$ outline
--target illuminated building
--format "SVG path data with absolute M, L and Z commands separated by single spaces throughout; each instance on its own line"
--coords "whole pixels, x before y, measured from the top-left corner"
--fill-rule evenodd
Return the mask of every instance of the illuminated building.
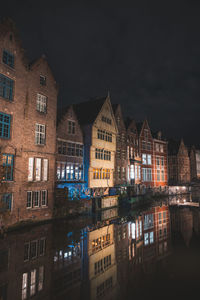
M 103 193 L 105 194 L 108 193 L 110 187 L 113 187 L 114 183 L 113 178 L 115 159 L 116 145 L 116 140 L 117 128 L 111 104 L 109 94 L 107 97 L 103 98 L 80 103 L 73 106 L 77 116 L 79 122 L 82 128 L 84 137 L 84 169 L 85 179 L 88 185 L 88 188 L 92 189 L 92 194 L 97 195 Z
M 45 57 L 43 56 L 29 64 L 21 44 L 18 33 L 12 21 L 6 18 L 0 25 L 0 134 L 0 138 L 1 190 L 0 195 L 1 201 L 10 212 L 10 216 L 8 221 L 9 225 L 27 219 L 38 220 L 51 218 L 53 207 L 53 197 L 55 177 L 55 147 L 56 125 L 57 90 L 56 83 Z
M 84 153 L 83 138 L 83 134 L 72 106 L 70 106 L 62 110 L 58 115 L 57 128 L 57 135 L 56 133 L 57 143 L 56 163 L 57 169 L 57 187 L 68 187 L 68 194 L 69 198 L 73 199 L 80 198 L 82 195 L 84 178 L 83 157 Z
M 163 187 L 168 185 L 168 168 L 167 149 L 167 141 L 163 139 L 162 138 L 161 131 L 158 132 L 153 134 L 153 162 L 154 182 L 154 187 Z

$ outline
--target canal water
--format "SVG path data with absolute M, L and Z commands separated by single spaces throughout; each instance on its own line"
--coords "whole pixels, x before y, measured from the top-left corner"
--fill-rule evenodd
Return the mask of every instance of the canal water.
M 0 300 L 47 299 L 59 300 L 64 299 L 89 299 L 167 299 L 198 299 L 200 283 L 200 211 L 198 207 L 180 206 L 169 206 L 168 200 L 160 200 L 139 209 L 134 208 L 121 211 L 115 208 L 103 212 L 97 215 L 80 217 L 76 219 L 64 220 L 26 228 L 8 233 L 0 237 Z

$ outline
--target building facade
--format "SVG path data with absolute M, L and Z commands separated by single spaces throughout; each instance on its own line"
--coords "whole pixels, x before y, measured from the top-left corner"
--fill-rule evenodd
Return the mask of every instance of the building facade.
M 81 128 L 79 124 L 75 113 L 72 106 L 68 106 L 65 110 L 62 110 L 62 114 L 58 115 L 57 128 L 57 132 L 56 136 L 57 140 L 56 165 L 57 179 L 57 185 L 61 187 L 68 187 L 68 196 L 73 199 L 81 197 L 81 195 L 83 188 L 84 177 L 83 158 L 84 149 L 83 144 L 83 136 Z
M 185 184 L 190 182 L 190 162 L 188 152 L 188 150 L 184 143 L 183 138 L 180 142 L 172 140 L 171 139 L 168 143 L 168 180 L 169 184 Z
M 116 147 L 115 164 L 114 181 L 114 185 L 117 186 L 126 185 L 127 181 L 127 157 L 126 136 L 126 129 L 125 124 L 123 118 L 121 107 L 119 104 L 115 104 L 117 105 L 112 105 L 115 116 L 118 132 L 116 140 Z
M 141 166 L 141 178 L 142 184 L 146 187 L 153 187 L 154 185 L 154 172 L 153 167 L 154 169 L 153 158 L 153 139 L 149 125 L 146 119 L 143 123 L 138 123 L 136 124 L 137 126 L 139 138 L 139 146 L 142 163 Z
M 1 177 L 0 182 L 1 188 L 0 197 L 5 209 L 9 210 L 10 214 L 9 222 L 13 223 L 28 219 L 40 219 L 51 218 L 53 205 L 53 194 L 55 178 L 55 145 L 56 123 L 57 95 L 57 89 L 55 80 L 45 58 L 42 57 L 31 64 L 28 63 L 21 46 L 21 42 L 14 24 L 9 20 L 4 20 L 0 26 L 0 118 L 0 133 Z
M 114 186 L 114 177 L 113 179 L 115 163 L 116 141 L 117 128 L 113 111 L 109 95 L 105 98 L 99 99 L 81 103 L 73 106 L 74 108 L 81 126 L 82 126 L 84 137 L 84 162 L 85 180 L 89 189 L 91 190 L 92 195 L 108 194 L 109 188 Z
M 139 149 L 139 145 L 137 127 L 135 121 L 130 119 L 126 119 L 127 139 L 127 183 L 131 185 L 136 184 L 140 184 L 141 182 L 141 158 Z
M 167 145 L 167 141 L 166 141 L 163 139 L 162 138 L 161 132 L 160 131 L 154 135 L 153 144 L 153 161 L 154 167 L 153 165 L 154 175 L 154 187 L 163 187 L 168 185 L 168 164 Z
M 191 180 L 200 179 L 200 150 L 198 150 L 193 146 L 192 148 L 191 146 L 190 153 L 190 166 L 191 176 Z

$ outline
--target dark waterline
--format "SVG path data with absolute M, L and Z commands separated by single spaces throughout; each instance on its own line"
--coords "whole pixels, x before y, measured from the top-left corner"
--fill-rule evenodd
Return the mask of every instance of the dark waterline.
M 193 299 L 199 290 L 200 268 L 200 208 L 184 207 L 168 207 L 168 201 L 158 201 L 147 208 L 119 211 L 115 209 L 105 211 L 101 214 L 89 217 L 81 217 L 75 220 L 59 221 L 12 232 L 0 238 L 0 300 L 41 299 L 145 299 L 158 299 Z

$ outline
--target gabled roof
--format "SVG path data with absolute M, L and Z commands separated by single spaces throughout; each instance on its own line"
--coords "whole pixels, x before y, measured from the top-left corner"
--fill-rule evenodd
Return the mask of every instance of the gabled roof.
M 70 107 L 70 105 L 67 106 L 63 108 L 59 108 L 57 111 L 57 125 L 58 125 L 64 116 L 67 112 Z
M 107 97 L 102 97 L 104 98 L 93 99 L 92 101 L 92 99 L 88 101 L 79 103 L 80 104 L 74 104 L 73 107 L 79 121 L 80 125 L 84 125 L 93 124 L 97 117 Z
M 178 153 L 181 141 L 179 139 L 179 141 L 171 139 L 169 139 L 168 142 L 168 154 L 171 155 L 177 155 Z
M 140 135 L 142 128 L 144 122 L 137 122 L 136 125 L 138 133 L 138 135 Z

